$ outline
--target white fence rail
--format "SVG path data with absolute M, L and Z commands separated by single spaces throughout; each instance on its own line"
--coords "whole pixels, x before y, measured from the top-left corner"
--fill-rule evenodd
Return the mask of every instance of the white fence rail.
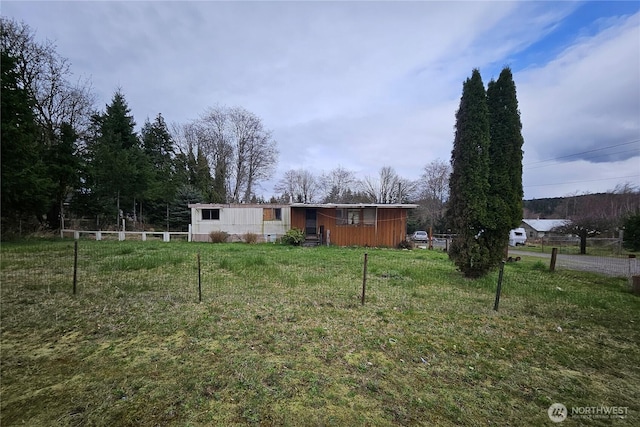
M 183 232 L 151 231 L 113 231 L 91 230 L 82 230 L 62 229 L 60 232 L 60 237 L 63 238 L 71 235 L 75 240 L 79 240 L 81 236 L 94 237 L 95 241 L 99 241 L 110 236 L 116 236 L 119 241 L 123 241 L 127 239 L 127 235 L 132 238 L 139 237 L 136 240 L 146 241 L 149 237 L 160 236 L 164 242 L 170 242 L 172 236 L 187 236 L 187 241 L 192 242 L 192 234 L 191 225 L 189 225 L 189 232 Z

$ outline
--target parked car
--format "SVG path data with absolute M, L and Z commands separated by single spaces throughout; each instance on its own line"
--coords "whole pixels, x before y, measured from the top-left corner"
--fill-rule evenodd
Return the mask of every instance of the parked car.
M 428 233 L 425 231 L 415 231 L 411 236 L 411 240 L 418 242 L 422 241 L 423 242 L 427 242 L 429 239 Z

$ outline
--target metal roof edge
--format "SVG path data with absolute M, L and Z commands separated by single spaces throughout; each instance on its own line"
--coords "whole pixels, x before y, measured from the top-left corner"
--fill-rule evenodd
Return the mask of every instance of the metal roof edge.
M 396 208 L 413 209 L 418 208 L 418 204 L 390 204 L 368 203 L 293 203 L 289 206 L 296 208 Z

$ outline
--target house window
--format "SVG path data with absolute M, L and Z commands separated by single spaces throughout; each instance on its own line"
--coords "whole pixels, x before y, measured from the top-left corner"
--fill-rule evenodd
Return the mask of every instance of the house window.
M 363 224 L 366 225 L 375 225 L 376 219 L 376 209 L 374 208 L 367 208 L 363 209 Z
M 202 220 L 219 220 L 220 218 L 220 209 L 202 209 Z
M 376 213 L 375 208 L 369 208 L 361 209 L 336 209 L 336 225 L 349 225 L 353 226 L 366 225 L 375 225 L 376 217 Z
M 347 225 L 347 210 L 345 209 L 336 209 L 336 225 Z
M 358 225 L 360 222 L 360 209 L 348 209 L 348 225 Z
M 263 221 L 281 221 L 282 219 L 282 209 L 280 208 L 263 208 Z

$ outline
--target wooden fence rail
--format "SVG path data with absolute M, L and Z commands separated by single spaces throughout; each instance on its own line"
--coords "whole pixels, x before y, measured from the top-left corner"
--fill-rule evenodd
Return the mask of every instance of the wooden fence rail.
M 161 236 L 164 242 L 170 242 L 172 236 L 187 236 L 187 241 L 191 242 L 192 238 L 191 225 L 189 225 L 189 231 L 187 232 L 150 231 L 114 231 L 92 230 L 80 230 L 62 229 L 60 232 L 60 237 L 64 238 L 70 235 L 76 240 L 80 239 L 81 236 L 94 236 L 95 240 L 99 241 L 108 236 L 117 236 L 119 241 L 123 241 L 127 239 L 127 237 L 139 236 L 139 240 L 146 241 L 148 237 L 157 236 Z

